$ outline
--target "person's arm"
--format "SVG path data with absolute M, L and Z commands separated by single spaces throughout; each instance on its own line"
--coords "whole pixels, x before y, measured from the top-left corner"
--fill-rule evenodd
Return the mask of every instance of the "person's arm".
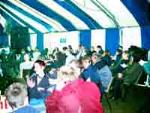
M 29 98 L 37 98 L 41 97 L 40 91 L 38 89 L 37 84 L 36 86 L 35 76 L 32 75 L 31 77 L 27 79 L 27 83 L 29 95 Z

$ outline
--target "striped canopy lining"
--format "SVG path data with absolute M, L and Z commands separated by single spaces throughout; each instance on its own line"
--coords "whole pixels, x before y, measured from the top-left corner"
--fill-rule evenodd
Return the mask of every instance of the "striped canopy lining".
M 136 0 L 130 0 L 130 3 L 125 0 L 120 1 L 120 0 L 109 1 L 103 0 L 48 0 L 6 0 L 0 1 L 0 5 L 1 17 L 2 17 L 1 22 L 2 26 L 5 27 L 6 20 L 12 21 L 13 25 L 11 26 L 17 26 L 19 25 L 24 27 L 28 27 L 30 31 L 31 42 L 32 46 L 37 47 L 40 49 L 46 48 L 50 45 L 54 47 L 57 46 L 65 46 L 62 44 L 60 44 L 60 40 L 63 39 L 67 40 L 67 44 L 73 44 L 74 48 L 81 44 L 88 48 L 92 46 L 98 45 L 102 45 L 103 48 L 110 50 L 111 53 L 114 54 L 119 45 L 123 45 L 126 50 L 130 45 L 135 45 L 146 48 L 150 48 L 149 41 L 147 37 L 150 35 L 148 28 L 139 28 L 142 26 L 149 25 L 149 21 L 144 12 L 143 8 L 140 9 L 138 5 L 134 5 L 137 3 Z M 69 31 L 75 31 L 73 32 L 67 32 Z
M 51 1 L 43 0 L 20 0 L 22 1 L 16 0 L 8 0 L 4 2 L 1 1 L 0 4 L 3 15 L 7 15 L 11 16 L 12 19 L 16 21 L 23 26 L 24 25 L 29 27 L 32 31 L 44 33 L 58 31 L 56 32 L 67 31 L 88 30 L 94 29 L 109 28 L 121 27 L 130 26 L 140 26 L 134 17 L 122 2 L 118 0 L 115 1 L 115 7 L 111 4 L 114 2 L 103 0 L 91 0 L 87 1 L 83 0 L 49 0 Z

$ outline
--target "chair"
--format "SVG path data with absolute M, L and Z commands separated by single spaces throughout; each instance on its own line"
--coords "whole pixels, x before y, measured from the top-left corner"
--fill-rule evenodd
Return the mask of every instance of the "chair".
M 109 100 L 109 93 L 111 88 L 112 82 L 113 84 L 114 77 L 111 77 L 110 81 L 108 85 L 107 89 L 104 90 L 104 94 L 106 101 L 107 101 L 110 112 L 111 113 L 112 113 L 112 108 L 111 104 Z
M 143 83 L 139 83 L 139 82 L 143 75 L 143 72 L 140 73 L 138 77 L 136 82 L 135 83 L 136 86 L 146 87 L 150 87 L 150 62 L 148 62 L 143 65 L 144 71 L 146 76 L 144 76 L 143 81 Z
M 135 86 L 141 86 L 141 87 L 146 87 L 145 83 L 146 79 L 145 76 L 143 77 L 143 72 L 140 72 L 138 77 L 135 83 L 134 83 Z M 141 78 L 143 83 L 140 82 L 141 81 Z M 143 77 L 143 78 L 142 77 Z M 144 81 L 143 81 L 144 80 Z

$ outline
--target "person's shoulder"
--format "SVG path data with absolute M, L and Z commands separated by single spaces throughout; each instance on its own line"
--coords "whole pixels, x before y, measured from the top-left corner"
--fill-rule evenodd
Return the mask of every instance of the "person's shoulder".
M 91 82 L 85 81 L 82 79 L 78 79 L 74 81 L 69 85 L 65 87 L 67 88 L 64 89 L 73 90 L 77 90 L 78 92 L 82 91 L 81 92 L 85 90 L 89 91 L 90 93 L 92 89 L 94 91 L 95 90 L 99 92 L 99 90 L 96 85 L 95 83 Z
M 97 89 L 97 87 L 95 83 L 88 81 L 84 81 L 82 84 L 83 87 L 87 87 L 91 89 Z M 88 90 L 88 89 L 87 88 L 87 90 Z
M 26 106 L 21 108 L 20 108 L 15 111 L 14 113 L 39 113 L 41 112 L 36 109 L 30 106 Z

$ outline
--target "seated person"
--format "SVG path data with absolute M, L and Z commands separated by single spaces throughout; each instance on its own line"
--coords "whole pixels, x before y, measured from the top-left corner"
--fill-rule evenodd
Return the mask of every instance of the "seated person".
M 124 77 L 122 73 L 127 72 L 129 71 L 127 70 L 126 72 L 126 69 L 128 69 L 133 66 L 129 66 L 132 64 L 130 64 L 130 60 L 128 51 L 124 51 L 122 54 L 122 56 L 118 62 L 117 64 L 113 65 L 112 69 L 111 67 L 113 74 L 114 78 L 115 76 L 113 83 L 114 90 L 113 95 L 115 100 L 120 99 L 118 98 L 122 97 L 122 90 L 121 89 L 123 81 L 124 78 L 122 77 Z
M 111 66 L 112 62 L 112 60 L 109 50 L 105 50 L 103 54 L 102 60 L 104 60 L 108 66 Z
M 129 63 L 130 62 L 129 55 L 128 51 L 124 51 L 123 54 L 121 51 L 121 53 L 117 55 L 116 59 L 112 65 L 111 66 L 111 70 L 114 75 L 118 75 L 116 74 L 121 73 L 125 70 Z
M 132 65 L 127 68 L 123 73 L 124 80 L 124 84 L 129 85 L 127 86 L 134 84 L 136 81 L 139 75 L 143 72 L 143 68 L 139 63 L 134 61 Z
M 80 77 L 84 79 L 85 81 L 89 81 L 93 82 L 99 87 L 101 94 L 102 94 L 104 90 L 102 86 L 101 79 L 98 72 L 96 70 L 92 65 L 91 63 L 91 59 L 90 56 L 84 56 L 82 59 L 81 64 L 82 62 L 83 70 Z
M 100 78 L 102 85 L 102 86 L 105 92 L 106 88 L 107 89 L 110 82 L 112 78 L 112 74 L 110 69 L 107 64 L 103 59 L 99 58 L 97 54 L 95 53 L 93 53 L 91 57 L 93 69 L 94 67 L 96 71 L 97 71 L 98 75 Z
M 12 108 L 13 109 L 13 113 L 40 113 L 39 111 L 29 105 L 28 102 L 27 86 L 23 84 L 19 83 L 14 83 L 7 88 L 9 89 L 6 89 L 5 96 L 6 94 L 6 99 L 7 99 L 9 104 Z
M 75 68 L 69 66 L 65 66 L 60 68 L 60 71 L 58 71 L 58 82 L 56 90 L 52 93 L 52 95 L 47 97 L 46 102 L 46 113 L 103 113 L 102 104 L 101 106 L 100 99 L 101 96 L 99 90 L 95 84 L 91 82 L 87 82 L 83 80 L 78 78 L 78 70 L 77 72 Z
M 123 75 L 123 84 L 122 88 L 123 92 L 122 96 L 124 100 L 126 98 L 128 91 L 129 93 L 129 88 L 130 86 L 135 84 L 136 83 L 138 78 L 143 72 L 143 67 L 138 63 L 139 61 L 139 59 L 134 58 L 134 60 L 131 66 L 130 66 L 122 73 Z

